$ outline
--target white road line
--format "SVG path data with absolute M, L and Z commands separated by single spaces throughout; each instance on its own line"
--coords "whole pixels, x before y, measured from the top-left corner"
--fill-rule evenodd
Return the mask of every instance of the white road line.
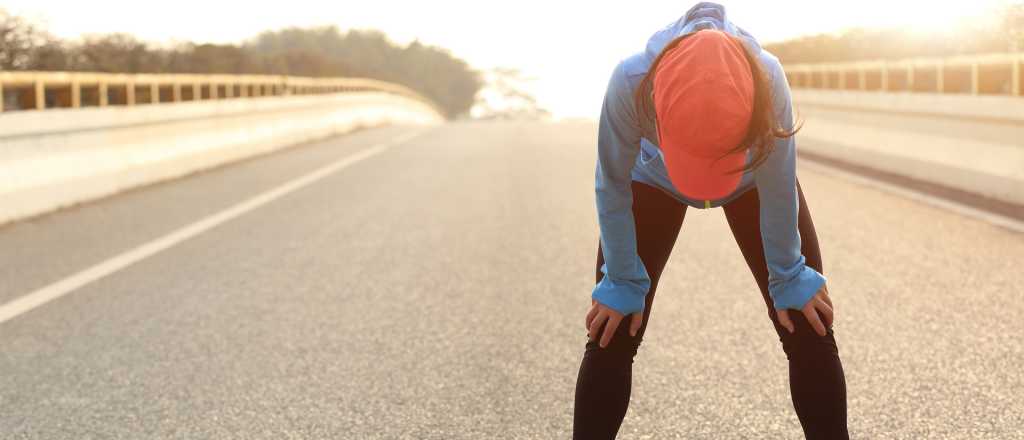
M 1016 232 L 1024 233 L 1024 222 L 1006 216 L 977 209 L 969 206 L 914 190 L 898 186 L 850 172 L 837 167 L 809 160 L 800 161 L 800 165 L 827 175 L 837 176 L 851 181 L 898 195 L 917 201 L 928 204 L 1009 229 Z
M 340 170 L 381 153 L 392 147 L 406 142 L 423 133 L 420 131 L 406 134 L 330 163 L 311 172 L 193 223 L 99 263 L 56 282 L 23 295 L 0 306 L 0 323 L 8 321 L 33 309 L 70 293 L 81 287 L 118 271 L 167 249 L 295 191 L 318 181 Z

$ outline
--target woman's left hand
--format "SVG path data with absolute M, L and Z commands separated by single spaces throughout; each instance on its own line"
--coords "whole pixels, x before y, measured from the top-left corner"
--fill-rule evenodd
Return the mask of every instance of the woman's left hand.
M 827 333 L 826 328 L 831 326 L 834 321 L 834 309 L 831 300 L 828 295 L 827 287 L 823 284 L 820 290 L 805 304 L 801 311 L 808 322 L 819 336 L 825 336 Z M 776 309 L 779 324 L 785 328 L 791 333 L 795 332 L 794 324 L 790 318 L 788 309 Z
M 585 318 L 587 330 L 588 328 L 589 341 L 593 341 L 598 338 L 598 331 L 603 323 L 604 325 L 604 330 L 602 335 L 600 335 L 599 346 L 602 348 L 606 347 L 612 339 L 618 327 L 625 317 L 620 313 L 613 309 L 597 301 L 592 299 L 592 306 Z M 641 326 L 642 322 L 643 312 L 631 313 L 629 332 L 630 336 L 635 336 Z

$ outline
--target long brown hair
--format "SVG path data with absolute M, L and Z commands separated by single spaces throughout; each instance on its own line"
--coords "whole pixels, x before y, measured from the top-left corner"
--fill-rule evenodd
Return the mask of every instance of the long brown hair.
M 754 92 L 753 112 L 747 133 L 741 143 L 724 154 L 738 153 L 750 147 L 753 153 L 753 159 L 744 167 L 732 170 L 732 172 L 744 172 L 758 167 L 766 160 L 773 149 L 775 139 L 792 137 L 800 130 L 802 123 L 797 124 L 792 130 L 787 130 L 778 123 L 773 108 L 772 84 L 764 68 L 746 44 L 736 36 L 725 34 L 741 47 L 751 69 L 754 85 Z M 654 74 L 664 55 L 694 33 L 690 33 L 674 39 L 663 48 L 640 83 L 633 98 L 640 118 L 656 119 L 654 108 L 652 94 Z

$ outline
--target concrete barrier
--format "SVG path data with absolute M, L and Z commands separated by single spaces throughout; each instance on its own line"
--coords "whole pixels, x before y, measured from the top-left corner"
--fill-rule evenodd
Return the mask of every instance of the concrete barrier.
M 805 89 L 793 89 L 793 95 L 798 114 L 804 121 L 804 127 L 798 136 L 799 149 L 848 162 L 1016 204 L 1024 204 L 1024 100 L 1016 97 L 865 92 Z
M 428 103 L 405 96 L 381 92 L 348 92 L 342 93 L 184 102 L 171 104 L 101 107 L 0 113 L 0 224 L 106 196 L 128 189 L 169 179 L 312 140 L 348 132 L 357 128 L 385 124 L 433 124 L 444 120 Z

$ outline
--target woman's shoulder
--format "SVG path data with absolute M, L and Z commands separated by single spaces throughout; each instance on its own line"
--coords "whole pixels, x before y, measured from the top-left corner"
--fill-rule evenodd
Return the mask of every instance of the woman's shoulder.
M 609 81 L 605 97 L 605 103 L 610 113 L 630 118 L 636 123 L 635 103 L 633 97 L 643 77 L 645 71 L 641 71 L 643 61 L 640 53 L 620 60 L 615 66 Z
M 631 92 L 635 91 L 642 79 L 646 74 L 649 69 L 650 64 L 643 52 L 640 52 L 620 60 L 616 66 L 614 77 L 619 81 L 620 85 L 625 87 Z
M 781 62 L 779 58 L 766 49 L 762 48 L 758 54 L 757 57 L 768 74 L 773 81 L 785 76 L 784 70 Z

